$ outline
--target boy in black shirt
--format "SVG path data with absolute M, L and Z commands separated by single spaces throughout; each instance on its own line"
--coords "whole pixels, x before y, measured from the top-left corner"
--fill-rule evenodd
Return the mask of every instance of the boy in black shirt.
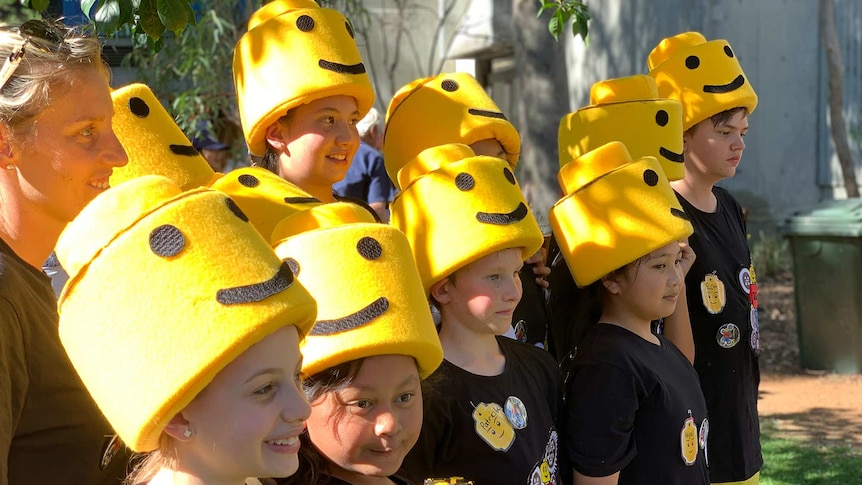
M 688 240 L 697 257 L 686 278 L 689 310 L 695 345 L 695 362 L 710 415 L 710 476 L 712 483 L 758 484 L 762 458 L 760 450 L 757 398 L 760 377 L 758 359 L 760 349 L 755 276 L 747 243 L 745 222 L 740 205 L 728 192 L 714 184 L 734 175 L 745 146 L 743 139 L 748 129 L 748 116 L 757 106 L 757 97 L 726 40 L 707 41 L 700 33 L 687 32 L 663 40 L 649 55 L 648 64 L 662 96 L 677 99 L 683 103 L 685 178 L 672 184 L 680 202 L 692 221 L 695 234 Z

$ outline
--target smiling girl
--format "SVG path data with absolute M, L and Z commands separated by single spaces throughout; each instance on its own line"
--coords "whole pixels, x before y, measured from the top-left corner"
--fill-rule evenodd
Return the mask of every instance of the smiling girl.
M 353 36 L 353 31 L 348 20 L 337 11 L 320 7 L 312 0 L 276 0 L 259 9 L 248 22 L 249 30 L 236 45 L 233 68 L 240 114 L 245 136 L 254 165 L 262 166 L 301 188 L 322 202 L 335 202 L 331 185 L 343 179 L 359 146 L 360 140 L 356 124 L 369 110 L 374 100 L 374 93 Z M 296 74 L 284 75 L 285 68 Z

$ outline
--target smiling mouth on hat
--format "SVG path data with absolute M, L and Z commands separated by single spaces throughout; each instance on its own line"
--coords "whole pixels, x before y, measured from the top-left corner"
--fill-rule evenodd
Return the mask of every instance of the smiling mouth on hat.
M 522 220 L 526 217 L 528 210 L 525 204 L 521 202 L 516 209 L 508 213 L 494 213 L 478 212 L 476 215 L 476 219 L 480 222 L 488 224 L 503 225 L 516 223 Z
M 222 289 L 218 290 L 216 297 L 217 301 L 225 305 L 257 302 L 287 289 L 291 286 L 294 280 L 293 274 L 287 262 L 283 262 L 275 276 L 268 280 L 259 283 L 243 286 Z
M 362 62 L 352 65 L 346 65 L 321 59 L 318 64 L 321 68 L 339 73 L 350 74 L 362 74 L 366 72 L 366 68 Z
M 328 335 L 360 327 L 383 315 L 389 309 L 389 303 L 387 297 L 380 297 L 373 302 L 356 312 L 341 318 L 330 320 L 321 320 L 316 322 L 308 335 L 317 336 Z
M 731 82 L 727 84 L 721 85 L 704 85 L 703 90 L 706 93 L 713 93 L 717 94 L 730 92 L 739 88 L 743 86 L 745 82 L 744 76 L 740 74 Z
M 474 115 L 500 119 L 507 120 L 504 114 L 500 112 L 470 108 L 467 113 Z
M 660 147 L 659 153 L 665 158 L 672 162 L 683 163 L 684 161 L 684 154 L 678 154 L 667 149 L 663 147 Z
M 671 208 L 670 211 L 671 215 L 682 219 L 688 221 L 690 221 L 690 217 L 683 211 L 675 208 Z

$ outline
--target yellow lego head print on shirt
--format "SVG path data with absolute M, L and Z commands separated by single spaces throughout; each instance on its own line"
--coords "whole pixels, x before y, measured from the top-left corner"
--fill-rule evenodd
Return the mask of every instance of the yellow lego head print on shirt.
M 645 74 L 596 82 L 590 90 L 590 104 L 562 118 L 558 136 L 560 167 L 590 151 L 612 141 L 623 142 L 633 157 L 653 156 L 660 162 L 668 179 L 672 181 L 684 178 L 682 111 L 681 103 L 675 99 L 659 98 L 655 80 Z
M 246 141 L 252 154 L 262 156 L 265 152 L 265 130 L 289 110 L 302 104 L 333 95 L 348 95 L 356 100 L 360 119 L 368 112 L 374 101 L 374 93 L 354 37 L 354 32 L 349 20 L 336 10 L 319 7 L 313 0 L 273 0 L 254 13 L 248 23 L 248 30 L 237 43 L 234 53 L 233 71 L 240 117 Z
M 682 103 L 683 111 L 683 129 L 687 130 L 696 124 L 720 112 L 739 107 L 745 107 L 750 114 L 755 110 L 757 103 L 757 96 L 749 80 L 743 71 L 735 52 L 726 40 L 707 41 L 703 35 L 697 32 L 685 32 L 662 40 L 651 52 L 648 57 L 649 75 L 656 80 L 659 96 L 676 99 Z
M 316 314 L 316 303 L 248 221 L 237 205 L 222 192 L 206 188 L 183 191 L 173 182 L 161 176 L 141 176 L 98 195 L 62 233 L 55 251 L 70 277 L 59 299 L 59 336 L 72 363 L 97 405 L 126 444 L 137 453 L 158 448 L 160 436 L 168 422 L 191 402 L 227 364 L 270 333 L 286 325 L 296 325 L 301 333 L 308 333 Z

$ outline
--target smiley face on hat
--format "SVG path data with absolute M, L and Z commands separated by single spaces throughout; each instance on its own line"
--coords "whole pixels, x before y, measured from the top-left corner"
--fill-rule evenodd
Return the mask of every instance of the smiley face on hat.
M 522 258 L 526 259 L 537 251 L 543 242 L 543 236 L 508 164 L 494 157 L 476 156 L 467 145 L 451 144 L 424 150 L 399 171 L 399 180 L 404 189 L 391 204 L 391 223 L 406 234 L 413 250 L 426 293 L 434 283 L 448 276 L 460 267 L 494 252 L 509 248 L 522 248 Z
M 389 105 L 383 143 L 384 162 L 391 179 L 398 185 L 398 170 L 425 149 L 445 144 L 458 143 L 469 145 L 485 139 L 496 139 L 506 152 L 510 167 L 513 171 L 520 155 L 520 137 L 517 131 L 474 77 L 466 73 L 446 73 L 433 77 L 419 79 L 401 88 L 395 95 Z
M 644 74 L 629 77 L 600 81 L 593 85 L 590 92 L 591 104 L 563 117 L 560 123 L 558 140 L 561 167 L 590 151 L 612 141 L 623 142 L 633 157 L 651 156 L 659 160 L 669 180 L 677 180 L 684 177 L 682 106 L 677 100 L 658 97 L 658 91 L 654 79 Z
M 57 255 L 71 276 L 59 299 L 60 337 L 72 363 L 98 405 L 126 444 L 136 451 L 148 451 L 157 448 L 162 430 L 227 364 L 266 335 L 285 325 L 295 325 L 306 334 L 316 315 L 316 303 L 253 227 L 238 206 L 225 194 L 205 187 L 184 192 L 165 177 L 145 176 L 128 181 L 96 197 L 64 231 L 57 245 Z M 128 278 L 117 279 L 118 267 Z
M 275 251 L 290 267 L 301 282 L 318 302 L 319 310 L 317 320 L 302 344 L 303 374 L 310 376 L 341 363 L 369 356 L 393 354 L 409 355 L 415 358 L 422 378 L 431 374 L 442 361 L 442 350 L 409 245 L 404 235 L 394 227 L 374 222 L 372 216 L 363 208 L 351 203 L 337 202 L 324 204 L 286 219 L 278 224 L 273 233 Z
M 115 168 L 110 179 L 111 187 L 122 182 L 145 175 L 162 175 L 172 180 L 185 190 L 209 185 L 218 176 L 189 140 L 148 87 L 143 84 L 131 84 L 111 92 L 114 105 L 113 129 L 118 139 L 128 154 L 129 163 L 122 167 Z
M 263 6 L 249 20 L 248 31 L 239 41 L 234 51 L 233 70 L 242 127 L 250 152 L 261 157 L 265 151 L 265 130 L 294 107 L 329 96 L 344 95 L 353 97 L 356 101 L 360 118 L 367 113 L 374 101 L 374 92 L 354 38 L 353 27 L 339 11 L 320 7 L 312 0 L 276 0 Z
M 624 144 L 617 142 L 611 142 L 584 155 L 561 169 L 559 176 L 561 187 L 566 195 L 551 208 L 549 218 L 552 229 L 577 285 L 583 287 L 597 281 L 603 276 L 671 242 L 684 239 L 694 232 L 692 226 L 674 194 L 658 160 L 647 156 L 633 162 Z
M 703 35 L 697 32 L 685 32 L 663 40 L 653 49 L 648 58 L 649 75 L 655 78 L 659 96 L 680 100 L 683 106 L 683 129 L 687 130 L 695 124 L 723 111 L 738 107 L 746 107 L 749 113 L 753 112 L 757 105 L 757 95 L 746 77 L 732 48 L 726 40 L 707 41 Z

